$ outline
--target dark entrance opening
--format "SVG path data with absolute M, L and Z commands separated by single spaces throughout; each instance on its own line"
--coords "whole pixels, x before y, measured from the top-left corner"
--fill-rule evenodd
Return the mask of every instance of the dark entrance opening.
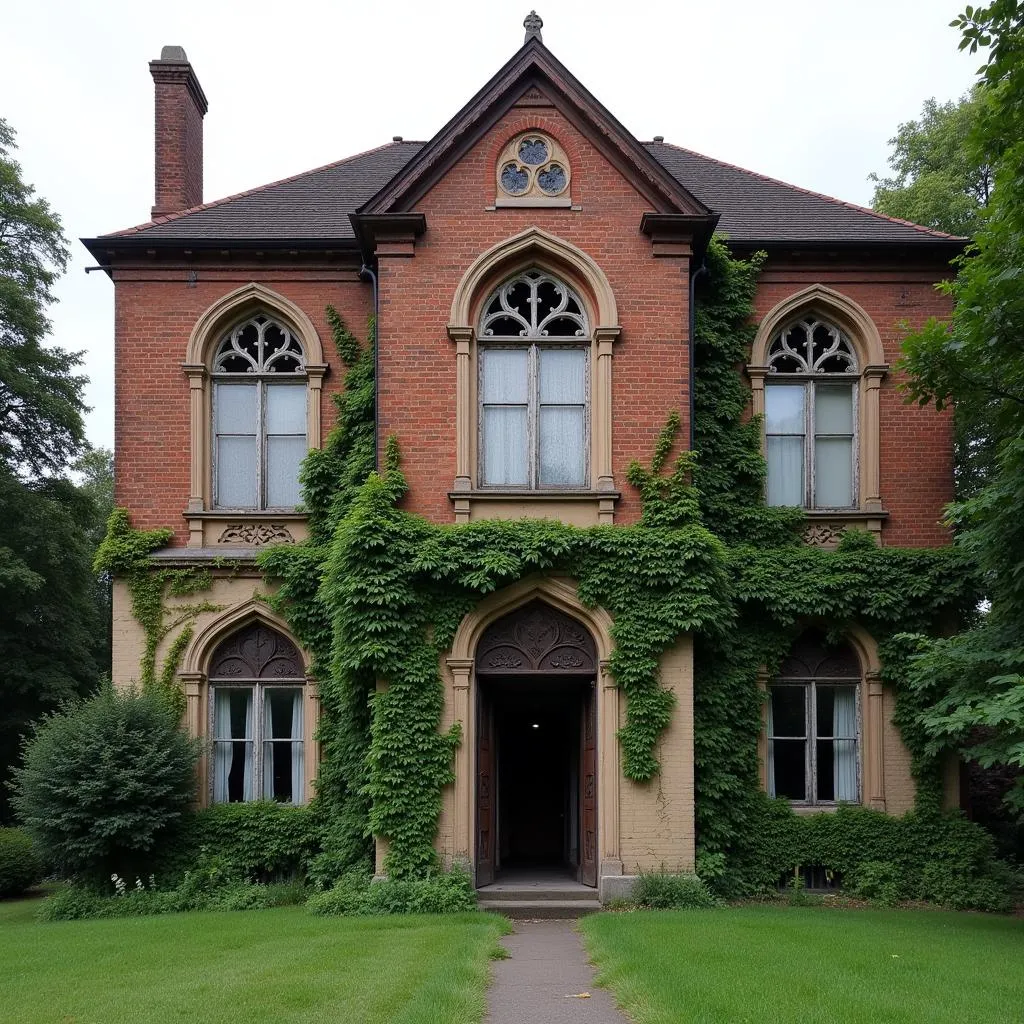
M 592 637 L 578 622 L 537 600 L 489 627 L 477 649 L 477 885 L 487 885 L 499 877 L 532 872 L 569 875 L 588 885 L 596 885 L 596 741 L 595 700 L 596 652 Z

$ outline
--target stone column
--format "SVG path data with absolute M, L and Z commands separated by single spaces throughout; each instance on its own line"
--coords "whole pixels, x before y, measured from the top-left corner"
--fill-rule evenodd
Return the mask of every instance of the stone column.
M 619 800 L 621 781 L 618 744 L 620 691 L 610 671 L 608 660 L 602 660 L 600 664 L 599 692 L 600 696 L 598 737 L 599 741 L 599 792 L 598 821 L 600 860 L 598 873 L 599 877 L 623 874 L 623 866 L 620 849 Z
M 472 378 L 470 361 L 471 349 L 474 333 L 471 327 L 448 327 L 449 336 L 456 346 L 456 475 L 453 490 L 468 492 L 472 487 L 472 446 L 471 428 L 473 420 L 472 397 Z
M 308 382 L 307 435 L 307 444 L 310 449 L 320 448 L 322 441 L 321 418 L 321 411 L 322 381 L 328 369 L 327 364 L 307 364 L 305 368 Z
M 867 673 L 867 709 L 864 718 L 864 799 L 868 806 L 880 810 L 885 810 L 884 768 L 884 698 L 883 685 L 878 672 L 874 671 Z
M 185 364 L 183 369 L 189 381 L 190 395 L 190 435 L 191 439 L 190 462 L 190 491 L 186 512 L 201 513 L 206 509 L 207 477 L 210 460 L 207 415 L 207 367 L 201 364 Z M 203 540 L 201 519 L 189 519 L 190 532 L 188 547 L 202 547 Z
M 881 511 L 883 506 L 880 494 L 880 460 L 879 456 L 880 434 L 880 385 L 889 367 L 883 365 L 875 365 L 864 368 L 862 395 L 864 405 L 860 417 L 860 456 L 862 468 L 861 491 L 861 507 L 868 511 Z
M 474 659 L 447 658 L 446 662 L 452 674 L 454 697 L 453 717 L 461 726 L 461 741 L 455 753 L 454 819 L 453 851 L 454 859 L 463 861 L 468 864 L 472 862 L 473 846 L 471 839 L 473 812 L 472 803 L 474 788 L 472 774 L 472 746 L 475 740 L 475 730 L 471 727 L 470 686 Z
M 596 490 L 601 491 L 611 491 L 615 490 L 612 453 L 612 367 L 613 345 L 621 330 L 617 326 L 596 327 L 594 335 L 596 345 L 595 378 L 592 399 L 592 426 L 594 437 L 593 449 L 595 462 L 594 471 Z
M 746 366 L 746 372 L 750 381 L 752 393 L 751 401 L 752 415 L 762 417 L 765 413 L 765 379 L 769 371 L 768 367 L 756 366 Z

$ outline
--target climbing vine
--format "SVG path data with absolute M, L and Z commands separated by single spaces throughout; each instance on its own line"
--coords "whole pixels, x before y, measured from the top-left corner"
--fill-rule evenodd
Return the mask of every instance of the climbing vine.
M 976 599 L 972 570 L 957 550 L 878 548 L 867 534 L 850 530 L 834 552 L 805 546 L 799 537 L 800 510 L 766 508 L 759 422 L 745 417 L 750 395 L 738 370 L 749 351 L 754 294 L 763 256 L 738 261 L 716 240 L 707 254 L 709 272 L 696 306 L 694 452 L 679 452 L 680 416 L 671 414 L 646 465 L 634 461 L 626 477 L 641 497 L 642 513 L 636 525 L 579 528 L 549 520 L 483 521 L 460 525 L 431 523 L 401 507 L 407 489 L 396 442 L 389 440 L 380 472 L 374 472 L 374 323 L 362 346 L 332 307 L 326 310 L 335 345 L 347 371 L 343 392 L 335 396 L 336 422 L 322 450 L 310 452 L 301 475 L 310 535 L 302 544 L 272 547 L 260 555 L 261 570 L 278 585 L 271 601 L 312 656 L 321 704 L 318 806 L 322 849 L 312 872 L 323 880 L 370 859 L 373 834 L 386 842 L 385 871 L 398 878 L 421 875 L 436 865 L 434 846 L 444 785 L 450 783 L 459 727 L 442 732 L 443 690 L 438 665 L 463 617 L 486 595 L 536 572 L 573 576 L 583 603 L 605 608 L 613 618 L 610 672 L 626 697 L 626 719 L 619 735 L 624 775 L 643 784 L 659 772 L 658 741 L 673 712 L 673 694 L 659 683 L 659 659 L 687 633 L 695 638 L 694 718 L 699 859 L 731 877 L 733 892 L 763 884 L 763 855 L 756 848 L 768 801 L 759 788 L 756 746 L 763 715 L 758 672 L 774 672 L 797 634 L 812 621 L 837 636 L 856 622 L 878 639 L 888 680 L 897 690 L 896 721 L 912 754 L 922 808 L 937 807 L 938 772 L 915 725 L 920 695 L 902 683 L 908 652 L 898 637 L 903 631 L 937 632 L 968 611 Z M 116 516 L 98 564 L 128 578 L 135 612 L 147 634 L 144 680 L 154 680 L 156 646 L 180 622 L 163 608 L 163 595 L 202 590 L 202 575 L 188 570 L 153 570 L 147 555 L 167 540 L 167 531 L 135 533 Z M 179 634 L 159 676 L 169 686 L 179 640 Z

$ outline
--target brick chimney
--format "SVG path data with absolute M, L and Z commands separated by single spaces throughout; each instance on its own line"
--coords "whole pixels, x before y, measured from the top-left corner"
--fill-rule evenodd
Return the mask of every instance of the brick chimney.
M 155 202 L 151 210 L 154 217 L 177 212 L 201 204 L 203 200 L 203 118 L 208 108 L 207 100 L 183 48 L 179 46 L 163 46 L 160 59 L 151 61 L 149 65 L 155 85 Z

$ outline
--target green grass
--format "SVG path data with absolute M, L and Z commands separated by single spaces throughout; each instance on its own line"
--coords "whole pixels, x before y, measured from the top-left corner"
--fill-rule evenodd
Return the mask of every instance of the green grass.
M 347 1024 L 470 1024 L 483 1018 L 490 955 L 507 924 L 494 915 L 354 919 L 310 917 L 301 907 L 230 913 L 199 913 L 128 919 L 42 923 L 33 920 L 39 901 L 0 902 L 0 1019 L 26 1024 L 175 1024 L 238 1024 L 340 1022 Z
M 598 982 L 609 987 L 636 1024 L 730 1024 L 784 1022 L 899 1024 L 1008 1024 L 1024 1020 L 1024 920 L 933 911 L 833 910 L 805 908 L 747 907 L 713 911 L 646 912 L 596 915 L 581 922 L 586 945 L 598 969 Z

